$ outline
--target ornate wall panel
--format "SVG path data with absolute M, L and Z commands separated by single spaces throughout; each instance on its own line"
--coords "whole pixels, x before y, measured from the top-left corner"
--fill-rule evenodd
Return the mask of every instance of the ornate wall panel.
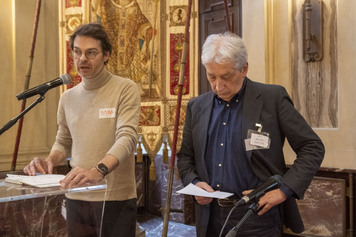
M 339 124 L 338 107 L 338 74 L 337 21 L 337 0 L 322 0 L 323 16 L 323 57 L 322 61 L 310 62 L 306 63 L 303 59 L 303 31 L 302 10 L 304 1 L 300 0 L 291 0 L 291 6 L 291 65 L 292 95 L 296 108 L 300 111 L 303 116 L 313 128 L 338 128 Z

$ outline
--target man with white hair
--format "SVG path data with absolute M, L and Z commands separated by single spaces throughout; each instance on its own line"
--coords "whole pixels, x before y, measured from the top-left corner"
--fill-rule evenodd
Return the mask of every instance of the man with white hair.
M 212 236 L 224 236 L 242 219 L 250 205 L 239 206 L 232 211 L 224 229 L 223 227 L 229 213 L 239 199 L 258 187 L 272 176 L 279 174 L 282 178 L 282 183 L 279 188 L 269 191 L 259 199 L 254 200 L 260 205 L 256 215 L 251 215 L 238 231 L 238 236 L 255 237 L 274 237 L 281 236 L 283 224 L 299 234 L 304 228 L 295 200 L 302 198 L 312 179 L 320 166 L 324 156 L 324 146 L 320 139 L 294 107 L 291 99 L 282 86 L 265 84 L 254 82 L 246 77 L 248 70 L 248 55 L 242 39 L 235 34 L 227 32 L 223 34 L 215 34 L 208 36 L 203 46 L 201 60 L 206 69 L 207 78 L 212 90 L 191 100 L 188 104 L 181 148 L 178 154 L 178 167 L 184 186 L 192 183 L 209 192 L 223 191 L 235 194 L 228 199 L 215 199 L 207 197 L 195 196 L 195 201 L 197 237 Z M 287 170 L 283 153 L 285 137 L 296 154 L 296 159 L 293 165 Z

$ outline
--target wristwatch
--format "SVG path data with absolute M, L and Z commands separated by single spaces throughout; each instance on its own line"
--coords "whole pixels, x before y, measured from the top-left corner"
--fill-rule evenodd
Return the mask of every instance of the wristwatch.
M 104 177 L 108 174 L 108 170 L 109 171 L 107 166 L 105 164 L 101 163 L 100 163 L 95 167 Z

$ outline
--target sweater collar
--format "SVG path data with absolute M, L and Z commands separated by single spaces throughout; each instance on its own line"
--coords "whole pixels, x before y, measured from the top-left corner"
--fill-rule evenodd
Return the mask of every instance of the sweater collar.
M 101 87 L 107 83 L 111 77 L 112 74 L 107 70 L 105 66 L 104 66 L 100 72 L 95 76 L 91 78 L 83 78 L 82 76 L 82 81 L 83 87 L 87 90 L 92 90 L 97 89 Z

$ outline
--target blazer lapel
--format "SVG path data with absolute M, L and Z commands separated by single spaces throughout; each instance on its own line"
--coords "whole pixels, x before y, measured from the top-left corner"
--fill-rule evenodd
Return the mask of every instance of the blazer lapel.
M 198 127 L 200 128 L 196 138 L 195 140 L 198 141 L 198 147 L 199 147 L 197 156 L 201 163 L 204 168 L 204 172 L 206 180 L 209 181 L 209 179 L 205 163 L 205 152 L 207 143 L 208 135 L 209 124 L 212 111 L 213 107 L 214 97 L 214 93 L 210 92 L 204 100 L 203 99 L 201 105 L 200 103 L 199 111 L 197 111 L 197 117 L 199 120 Z
M 246 83 L 246 88 L 244 93 L 243 106 L 243 114 L 242 135 L 243 139 L 247 139 L 247 135 L 248 129 L 256 129 L 256 123 L 259 123 L 260 118 L 262 109 L 263 103 L 259 98 L 260 97 L 260 93 L 254 85 L 252 81 L 250 79 L 246 78 L 247 82 Z M 246 151 L 246 147 L 244 147 L 247 156 L 249 159 L 251 155 L 251 151 Z

